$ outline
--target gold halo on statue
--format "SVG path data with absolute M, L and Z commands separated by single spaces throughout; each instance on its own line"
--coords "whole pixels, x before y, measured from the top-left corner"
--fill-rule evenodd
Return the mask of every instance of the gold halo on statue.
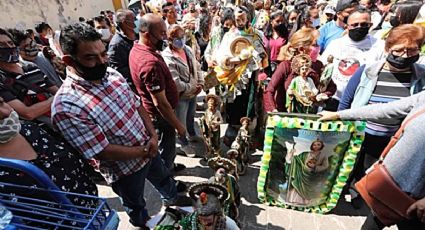
M 227 171 L 225 172 L 229 172 L 236 169 L 236 165 L 230 160 L 226 158 L 220 157 L 214 157 L 208 160 L 208 166 L 214 170 L 215 171 L 219 169 L 219 168 L 223 168 Z
M 251 122 L 251 119 L 247 117 L 242 117 L 240 120 L 240 124 L 241 124 L 245 121 Z
M 218 198 L 222 204 L 228 198 L 229 194 L 226 188 L 220 184 L 212 182 L 201 182 L 199 183 L 194 184 L 188 189 L 188 193 L 191 198 L 192 199 L 196 202 L 198 200 L 201 193 L 212 194 Z
M 205 102 L 208 103 L 209 99 L 214 99 L 215 101 L 214 105 L 215 104 L 217 107 L 220 103 L 220 98 L 216 95 L 212 94 L 208 94 L 205 99 Z
M 231 42 L 230 46 L 230 50 L 233 56 L 238 56 L 241 52 L 242 50 L 246 49 L 251 46 L 253 45 L 251 43 L 247 38 L 240 36 L 238 37 L 237 37 Z

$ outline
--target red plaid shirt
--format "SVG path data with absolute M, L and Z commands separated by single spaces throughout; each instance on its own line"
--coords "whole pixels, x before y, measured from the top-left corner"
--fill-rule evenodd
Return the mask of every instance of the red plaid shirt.
M 141 105 L 140 98 L 132 92 L 125 79 L 114 69 L 108 68 L 105 76 L 100 84 L 91 83 L 73 74 L 68 71 L 66 79 L 54 98 L 52 106 L 52 119 L 54 126 L 60 130 L 68 142 L 88 159 L 91 159 L 101 152 L 110 144 L 129 146 L 135 146 L 144 145 L 150 138 L 137 109 Z M 124 176 L 129 175 L 141 169 L 148 161 L 141 158 L 122 161 L 100 161 L 100 171 L 108 183 L 114 182 Z

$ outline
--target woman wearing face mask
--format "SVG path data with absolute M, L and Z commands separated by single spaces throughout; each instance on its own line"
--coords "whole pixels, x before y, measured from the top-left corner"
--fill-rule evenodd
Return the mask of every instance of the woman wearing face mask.
M 176 109 L 176 114 L 178 118 L 186 128 L 189 135 L 189 140 L 196 141 L 202 140 L 197 136 L 194 127 L 194 118 L 196 110 L 196 96 L 202 91 L 203 85 L 203 78 L 200 72 L 200 65 L 197 61 L 193 53 L 189 47 L 185 45 L 184 34 L 183 28 L 178 25 L 172 25 L 168 31 L 168 37 L 169 45 L 162 53 L 164 59 L 172 75 L 177 87 L 180 97 L 179 103 Z M 189 156 L 194 154 L 194 150 L 189 146 L 186 138 L 179 138 L 182 144 L 182 151 L 186 153 Z
M 0 28 L 0 96 L 24 119 L 41 123 L 46 125 L 51 126 L 50 111 L 50 106 L 53 99 L 53 95 L 57 92 L 58 88 L 41 71 L 37 66 L 29 62 L 20 60 L 19 49 L 12 41 L 12 35 L 3 29 Z
M 284 12 L 278 11 L 270 14 L 270 22 L 265 33 L 263 41 L 271 63 L 271 74 L 273 73 L 276 67 L 280 62 L 277 58 L 281 47 L 285 45 L 288 39 L 288 35 L 289 33 L 285 21 L 283 13 Z
M 208 65 L 205 59 L 204 55 L 210 39 L 210 34 L 212 23 L 211 17 L 208 15 L 202 15 L 199 20 L 199 25 L 197 30 L 194 34 L 200 49 L 200 53 L 201 59 L 200 57 L 201 68 L 204 72 L 208 70 Z
M 62 83 L 61 79 L 57 73 L 55 68 L 49 59 L 39 50 L 35 41 L 30 38 L 27 34 L 21 31 L 15 29 L 11 29 L 8 31 L 12 34 L 15 45 L 19 47 L 19 53 L 22 59 L 29 62 L 34 63 L 47 77 L 47 78 L 57 86 L 60 87 Z M 50 47 L 44 47 L 48 49 Z
M 213 68 L 217 65 L 216 60 L 214 60 L 216 50 L 217 51 L 218 50 L 225 32 L 226 33 L 233 27 L 235 23 L 234 20 L 234 14 L 232 9 L 230 8 L 226 8 L 222 11 L 220 21 L 221 25 L 213 28 L 211 33 L 211 37 L 204 53 L 204 56 L 209 68 Z
M 264 108 L 266 112 L 285 112 L 286 92 L 293 78 L 296 77 L 292 71 L 291 66 L 292 59 L 296 56 L 302 54 L 306 54 L 310 56 L 312 60 L 312 67 L 308 74 L 308 75 L 313 81 L 317 89 L 319 87 L 320 75 L 323 68 L 323 65 L 317 58 L 319 52 L 319 48 L 316 43 L 318 35 L 316 30 L 309 28 L 296 31 L 289 40 L 287 45 L 282 47 L 279 53 L 278 60 L 281 61 L 273 75 L 263 95 L 264 103 Z M 336 92 L 336 86 L 331 80 L 327 88 L 323 93 L 330 97 Z
M 391 30 L 388 37 L 385 42 L 385 52 L 388 54 L 386 59 L 378 62 L 361 66 L 351 78 L 344 92 L 340 102 L 338 110 L 342 110 L 361 107 L 369 104 L 386 103 L 416 94 L 423 90 L 425 86 L 425 67 L 416 63 L 419 58 L 420 48 L 425 40 L 425 29 L 420 26 L 405 24 L 397 27 Z M 354 176 L 358 179 L 364 174 L 365 169 L 369 168 L 379 157 L 380 154 L 388 143 L 391 137 L 399 127 L 401 119 L 389 119 L 372 120 L 368 121 L 366 128 L 366 135 L 360 153 L 359 166 Z
M 26 161 L 36 166 L 45 172 L 50 179 L 63 191 L 83 194 L 88 195 L 97 195 L 97 190 L 96 186 L 90 177 L 89 166 L 86 161 L 67 144 L 50 135 L 36 124 L 31 122 L 26 122 L 20 123 L 18 114 L 0 97 L 0 157 L 22 160 Z M 38 184 L 29 176 L 7 167 L 0 167 L 0 181 L 4 182 L 29 186 Z M 91 208 L 96 204 L 93 199 L 74 197 L 70 197 L 70 201 L 76 205 Z M 33 191 L 30 195 L 26 193 L 18 194 L 27 197 L 45 199 L 45 193 Z M 5 193 L 20 193 L 6 188 L 0 188 L 0 192 Z

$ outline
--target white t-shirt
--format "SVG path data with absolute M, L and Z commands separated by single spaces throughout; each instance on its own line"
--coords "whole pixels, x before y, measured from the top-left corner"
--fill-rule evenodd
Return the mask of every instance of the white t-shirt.
M 359 67 L 364 64 L 369 60 L 369 56 L 373 54 L 368 52 L 376 45 L 377 39 L 372 36 L 368 35 L 363 41 L 356 42 L 349 38 L 348 34 L 340 38 L 334 40 L 329 44 L 320 57 L 319 60 L 326 64 L 328 56 L 331 55 L 334 57 L 333 63 L 334 67 L 332 74 L 332 79 L 337 86 L 337 90 L 333 98 L 340 100 L 347 84 L 349 80 Z

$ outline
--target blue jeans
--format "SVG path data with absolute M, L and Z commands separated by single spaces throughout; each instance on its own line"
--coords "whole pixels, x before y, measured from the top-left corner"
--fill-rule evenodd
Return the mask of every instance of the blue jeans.
M 179 120 L 187 130 L 187 133 L 191 136 L 197 135 L 196 134 L 194 125 L 195 119 L 194 121 L 196 110 L 196 97 L 195 97 L 191 99 L 181 99 L 179 102 L 177 107 L 175 111 L 176 115 Z
M 167 121 L 161 117 L 153 120 L 153 124 L 156 130 L 159 139 L 159 143 L 158 150 L 166 168 L 171 171 L 172 170 L 174 166 L 174 162 L 176 155 L 176 133 L 174 127 L 170 125 Z
M 144 197 L 144 191 L 145 179 L 148 179 L 161 195 L 161 199 L 166 202 L 174 202 L 177 198 L 177 191 L 174 180 L 170 174 L 169 171 L 164 165 L 159 155 L 158 155 L 152 159 L 140 170 L 130 175 L 124 177 L 113 183 L 112 186 L 113 191 L 121 197 L 125 209 L 130 218 L 131 223 L 136 226 L 145 226 L 149 214 L 145 208 L 146 204 Z

